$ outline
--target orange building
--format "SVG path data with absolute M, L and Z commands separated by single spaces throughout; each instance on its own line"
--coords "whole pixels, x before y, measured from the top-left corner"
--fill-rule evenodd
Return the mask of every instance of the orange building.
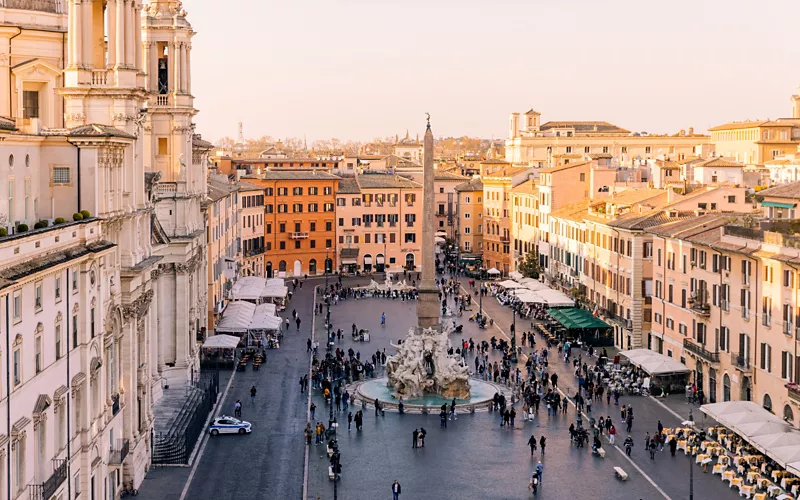
M 280 277 L 324 274 L 326 268 L 330 273 L 333 269 L 333 260 L 336 254 L 335 233 L 335 196 L 340 178 L 323 170 L 291 169 L 268 169 L 259 176 L 252 175 L 244 177 L 245 181 L 264 187 L 264 268 L 266 277 Z

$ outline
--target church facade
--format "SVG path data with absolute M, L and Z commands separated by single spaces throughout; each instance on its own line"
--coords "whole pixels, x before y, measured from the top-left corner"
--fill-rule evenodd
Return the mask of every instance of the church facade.
M 165 382 L 180 386 L 197 375 L 197 340 L 204 336 L 208 318 L 204 212 L 207 156 L 211 146 L 194 133 L 190 62 L 192 29 L 179 1 L 97 0 L 19 1 L 0 9 L 6 24 L 0 29 L 0 77 L 12 82 L 9 95 L 0 97 L 0 200 L 0 305 L 0 328 L 9 341 L 0 346 L 0 364 L 8 366 L 9 380 L 0 374 L 0 413 L 12 416 L 0 433 L 0 460 L 11 454 L 11 471 L 0 472 L 0 490 L 32 497 L 113 498 L 123 486 L 139 486 L 149 465 L 153 419 L 152 408 Z

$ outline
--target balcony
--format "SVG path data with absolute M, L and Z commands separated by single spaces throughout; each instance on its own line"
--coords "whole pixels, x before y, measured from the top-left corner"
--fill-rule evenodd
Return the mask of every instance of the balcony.
M 243 251 L 243 256 L 246 257 L 251 257 L 260 255 L 264 253 L 265 251 L 265 247 L 257 247 L 259 248 L 254 248 Z
M 159 94 L 157 95 L 156 96 L 156 100 L 155 105 L 159 107 L 165 107 L 170 105 L 170 96 L 167 94 Z
M 684 339 L 684 349 L 695 355 L 713 363 L 717 363 L 720 361 L 719 352 L 711 352 L 707 350 L 702 346 L 696 343 L 692 339 Z
M 736 369 L 743 372 L 748 372 L 752 371 L 751 361 L 749 357 L 739 353 L 731 353 L 731 362 Z
M 111 396 L 112 404 L 111 406 L 112 410 L 112 416 L 114 416 L 118 414 L 120 410 L 120 395 L 118 394 L 114 394 Z
M 294 240 L 307 239 L 309 238 L 309 233 L 307 232 L 291 232 L 293 233 L 289 233 L 289 235 L 290 239 Z
M 60 459 L 53 459 L 53 472 L 49 478 L 44 483 L 40 484 L 29 485 L 29 500 L 50 500 L 67 478 L 67 464 L 66 460 Z
M 159 182 L 153 187 L 153 191 L 156 198 L 173 197 L 177 194 L 177 182 Z
M 690 303 L 689 308 L 692 312 L 702 317 L 710 317 L 710 307 L 708 303 L 699 302 L 695 301 Z
M 794 401 L 800 403 L 800 385 L 793 383 L 788 383 L 784 385 L 787 389 L 789 399 Z
M 109 453 L 109 457 L 108 464 L 112 466 L 121 466 L 123 463 L 129 452 L 130 443 L 128 439 L 118 439 L 114 446 L 110 448 Z

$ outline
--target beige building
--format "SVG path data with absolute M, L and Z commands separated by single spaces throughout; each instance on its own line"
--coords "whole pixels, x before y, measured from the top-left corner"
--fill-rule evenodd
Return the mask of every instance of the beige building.
M 393 154 L 398 157 L 413 161 L 419 164 L 421 164 L 423 160 L 424 150 L 423 143 L 419 141 L 419 137 L 411 138 L 407 130 L 404 139 L 396 139 L 396 143 L 393 147 Z
M 208 196 L 204 206 L 206 214 L 206 240 L 208 260 L 207 272 L 209 329 L 213 329 L 228 301 L 228 283 L 232 282 L 239 272 L 239 261 L 236 256 L 240 251 L 240 237 L 241 226 L 239 221 L 238 200 L 238 184 L 230 183 L 226 176 L 212 174 L 208 181 Z
M 457 233 L 456 240 L 461 253 L 480 255 L 483 251 L 483 183 L 478 176 L 469 181 L 458 185 L 454 188 L 458 198 L 458 223 L 456 229 Z
M 265 203 L 264 188 L 258 185 L 246 182 L 239 182 L 238 204 L 241 246 L 240 261 L 240 275 L 264 277 L 266 272 L 264 263 L 265 243 Z
M 514 265 L 514 270 L 518 271 L 520 266 L 525 260 L 527 253 L 532 252 L 538 258 L 539 224 L 539 193 L 536 183 L 533 179 L 529 179 L 511 189 L 511 205 L 512 209 L 511 216 Z
M 629 165 L 638 160 L 655 159 L 659 154 L 668 159 L 679 160 L 691 156 L 709 156 L 711 152 L 709 147 L 710 141 L 708 136 L 695 134 L 692 128 L 670 136 L 660 136 L 634 133 L 604 121 L 555 121 L 540 123 L 541 114 L 532 109 L 523 114 L 512 112 L 509 128 L 509 136 L 506 142 L 506 160 L 516 164 L 523 164 L 538 168 L 546 168 L 583 160 L 592 154 L 607 154 L 616 159 L 618 165 Z
M 779 119 L 777 120 L 733 122 L 710 128 L 711 141 L 714 145 L 717 155 L 729 158 L 745 164 L 763 164 L 784 155 L 797 152 L 800 141 L 800 119 Z
M 338 243 L 338 270 L 346 272 L 382 272 L 386 266 L 393 267 L 401 266 L 408 270 L 421 271 L 422 185 L 397 175 L 381 173 L 365 173 L 353 177 L 344 177 L 339 183 L 336 199 L 336 232 Z

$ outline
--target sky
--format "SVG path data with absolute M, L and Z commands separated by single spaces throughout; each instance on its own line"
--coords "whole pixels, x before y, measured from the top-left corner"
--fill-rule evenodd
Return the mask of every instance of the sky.
M 800 1 L 791 0 L 437 0 L 184 0 L 184 7 L 197 34 L 193 39 L 192 64 L 193 93 L 196 97 L 198 131 L 213 142 L 224 136 L 236 137 L 240 120 L 246 137 L 307 137 L 310 144 L 315 139 L 368 140 L 373 138 L 424 132 L 425 112 L 430 112 L 434 135 L 506 138 L 510 113 L 535 109 L 542 114 L 542 120 L 605 120 L 632 131 L 670 134 L 693 126 L 697 132 L 728 121 L 791 116 L 790 98 L 800 86 L 800 46 L 795 22 L 800 18 Z

